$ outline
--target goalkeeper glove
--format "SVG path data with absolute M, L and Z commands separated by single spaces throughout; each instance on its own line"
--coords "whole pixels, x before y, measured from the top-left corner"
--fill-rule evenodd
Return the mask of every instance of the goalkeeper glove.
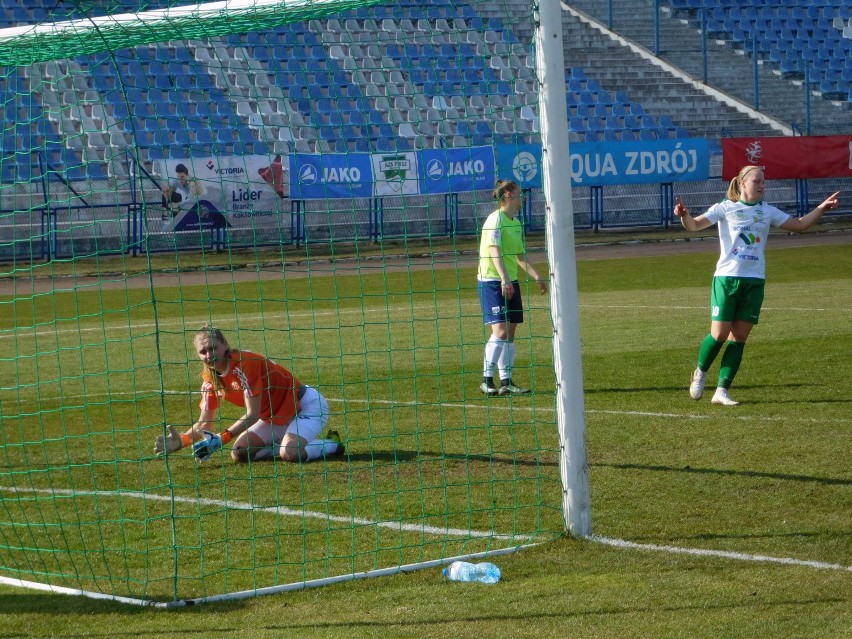
M 221 436 L 209 431 L 203 431 L 203 438 L 193 444 L 193 453 L 196 459 L 200 462 L 206 461 L 216 452 L 222 449 L 223 445 L 223 440 Z
M 177 452 L 185 446 L 188 446 L 191 440 L 188 435 L 181 435 L 172 425 L 167 425 L 168 436 L 160 435 L 156 437 L 154 452 L 155 456 L 163 456 L 166 452 L 171 453 Z

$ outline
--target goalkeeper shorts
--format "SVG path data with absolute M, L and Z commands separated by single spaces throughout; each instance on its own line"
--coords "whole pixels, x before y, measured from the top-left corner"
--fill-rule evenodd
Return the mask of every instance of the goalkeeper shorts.
M 298 402 L 297 415 L 290 423 L 285 426 L 274 425 L 265 420 L 260 420 L 247 430 L 263 441 L 265 445 L 273 445 L 278 447 L 286 434 L 295 434 L 309 443 L 317 439 L 327 424 L 329 417 L 329 409 L 328 402 L 318 390 L 309 386 L 305 386 L 305 393 Z

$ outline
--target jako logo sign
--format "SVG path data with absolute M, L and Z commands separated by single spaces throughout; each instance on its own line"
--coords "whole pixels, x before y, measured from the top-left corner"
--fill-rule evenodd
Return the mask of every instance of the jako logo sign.
M 299 171 L 299 179 L 300 183 L 305 184 L 312 184 L 316 183 L 318 176 L 317 171 L 315 167 L 311 165 L 306 165 Z
M 426 171 L 428 176 L 432 179 L 440 179 L 444 174 L 445 169 L 443 164 L 440 160 L 434 159 L 429 161 L 427 165 Z
M 361 171 L 356 167 L 323 167 L 321 178 L 318 172 L 317 168 L 312 165 L 304 165 L 299 173 L 299 177 L 300 183 L 307 185 L 315 184 L 318 182 L 331 184 L 338 183 L 359 183 L 361 180 Z

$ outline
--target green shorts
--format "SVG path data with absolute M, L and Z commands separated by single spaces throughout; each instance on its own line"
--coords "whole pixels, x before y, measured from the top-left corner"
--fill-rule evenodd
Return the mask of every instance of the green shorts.
M 765 280 L 758 278 L 747 278 L 716 276 L 713 280 L 711 296 L 711 320 L 726 322 L 741 320 L 757 325 L 764 297 Z

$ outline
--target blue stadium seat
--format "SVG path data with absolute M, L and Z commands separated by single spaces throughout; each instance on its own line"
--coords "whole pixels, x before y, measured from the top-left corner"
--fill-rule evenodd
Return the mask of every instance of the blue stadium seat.
M 195 138 L 196 144 L 209 146 L 213 144 L 213 139 L 212 134 L 209 128 L 205 127 L 204 128 L 200 128 L 195 131 Z
M 176 144 L 183 145 L 192 145 L 195 141 L 195 134 L 194 130 L 188 129 L 180 129 L 175 131 L 175 140 Z
M 477 120 L 475 123 L 474 135 L 479 135 L 487 137 L 490 137 L 492 134 L 491 124 L 487 121 L 483 120 Z
M 96 180 L 106 180 L 108 176 L 105 164 L 98 162 L 89 162 L 85 164 L 86 171 L 86 175 L 89 179 Z
M 367 117 L 363 110 L 355 110 L 350 113 L 349 118 L 349 123 L 353 125 L 365 125 L 367 122 Z
M 587 118 L 593 116 L 596 108 L 592 105 L 585 103 L 581 103 L 576 106 L 575 115 L 583 118 Z
M 319 129 L 319 134 L 320 138 L 325 140 L 332 141 L 339 137 L 339 133 L 337 128 L 333 126 L 320 126 Z
M 612 114 L 606 117 L 605 122 L 606 129 L 610 130 L 619 131 L 624 128 L 624 117 Z
M 587 119 L 587 125 L 589 131 L 598 131 L 602 132 L 605 128 L 605 121 L 598 117 L 594 116 Z
M 653 116 L 645 114 L 641 116 L 640 124 L 642 128 L 649 129 L 657 129 L 657 124 Z

